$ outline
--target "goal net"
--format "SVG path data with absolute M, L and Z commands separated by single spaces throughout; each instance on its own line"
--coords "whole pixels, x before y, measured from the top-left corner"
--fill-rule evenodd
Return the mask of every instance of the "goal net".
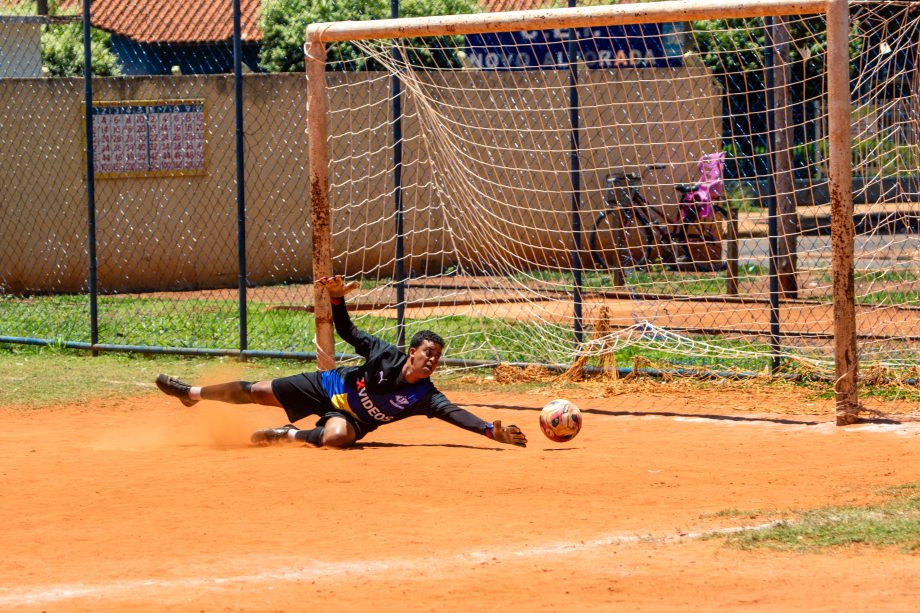
M 630 369 L 638 363 L 673 372 L 833 371 L 833 273 L 828 156 L 827 36 L 823 2 L 786 2 L 781 14 L 725 18 L 722 8 L 694 21 L 649 18 L 649 3 L 622 7 L 631 17 L 579 27 L 498 31 L 484 15 L 480 31 L 461 34 L 345 36 L 326 42 L 331 268 L 363 282 L 353 304 L 360 326 L 402 343 L 416 331 L 430 327 L 446 338 L 454 364 L 510 363 Z M 919 341 L 918 239 L 918 28 L 920 13 L 914 3 L 853 1 L 850 38 L 855 243 L 856 316 L 862 365 L 916 369 Z

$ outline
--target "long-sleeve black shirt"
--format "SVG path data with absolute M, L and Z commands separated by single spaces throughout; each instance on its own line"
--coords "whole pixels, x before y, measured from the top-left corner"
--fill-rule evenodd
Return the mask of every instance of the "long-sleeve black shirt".
M 490 436 L 492 425 L 449 401 L 427 378 L 411 384 L 402 379 L 402 370 L 408 357 L 398 347 L 357 328 L 351 320 L 343 300 L 333 300 L 332 311 L 335 328 L 339 336 L 354 347 L 356 352 L 366 360 L 363 365 L 339 367 L 323 374 L 323 384 L 336 407 L 350 414 L 371 430 L 381 425 L 416 415 L 438 418 L 472 432 Z

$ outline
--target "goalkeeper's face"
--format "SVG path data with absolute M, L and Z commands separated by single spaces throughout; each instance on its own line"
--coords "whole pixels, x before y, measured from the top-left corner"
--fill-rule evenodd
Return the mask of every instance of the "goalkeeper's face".
M 409 349 L 407 361 L 403 369 L 403 379 L 409 383 L 414 383 L 423 379 L 430 377 L 437 366 L 443 349 L 441 345 L 425 339 L 418 347 Z

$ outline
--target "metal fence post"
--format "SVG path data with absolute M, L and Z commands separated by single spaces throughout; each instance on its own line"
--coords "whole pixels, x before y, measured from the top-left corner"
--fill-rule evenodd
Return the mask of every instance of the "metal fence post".
M 396 345 L 405 350 L 406 340 L 405 321 L 406 299 L 405 244 L 402 174 L 403 143 L 402 124 L 401 85 L 398 74 L 394 73 L 390 78 L 393 125 L 392 139 L 393 145 L 393 177 L 396 239 L 395 266 L 396 288 L 397 338 Z M 391 18 L 399 18 L 400 8 L 399 0 L 391 0 Z M 392 50 L 394 61 L 398 60 L 399 53 L 397 44 L 394 42 Z
M 240 0 L 233 0 L 233 48 L 234 62 L 236 141 L 237 216 L 238 240 L 238 282 L 239 304 L 239 347 L 241 352 L 248 350 L 247 286 L 246 221 L 244 142 L 243 84 L 242 65 L 241 22 Z
M 767 138 L 766 173 L 769 192 L 768 197 L 769 287 L 770 317 L 771 373 L 777 373 L 781 364 L 780 354 L 780 284 L 778 204 L 775 157 L 776 153 L 776 122 L 774 89 L 775 85 L 774 75 L 775 62 L 772 32 L 774 28 L 774 17 L 768 16 L 763 19 L 765 36 L 764 63 L 764 73 Z
M 98 344 L 98 314 L 96 237 L 94 152 L 93 137 L 93 108 L 91 26 L 91 0 L 83 0 L 83 4 L 84 84 L 86 159 L 87 216 L 88 223 L 87 244 L 89 265 L 88 276 L 90 307 L 90 346 Z M 94 348 L 91 355 L 96 356 L 97 352 Z
M 573 295 L 574 335 L 577 342 L 581 343 L 583 338 L 582 269 L 581 255 L 582 235 L 580 214 L 581 202 L 581 178 L 579 152 L 579 118 L 577 29 L 573 28 L 567 48 L 567 61 L 569 77 L 569 114 L 571 130 L 570 135 L 570 172 L 572 188 L 571 205 L 571 212 L 573 243 L 570 257 L 574 278 Z M 568 7 L 575 7 L 577 0 L 568 0 Z

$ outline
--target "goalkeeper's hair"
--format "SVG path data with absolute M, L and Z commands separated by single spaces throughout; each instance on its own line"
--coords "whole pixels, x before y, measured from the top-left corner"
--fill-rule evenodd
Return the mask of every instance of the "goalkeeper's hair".
M 436 333 L 430 330 L 422 330 L 413 335 L 410 342 L 410 348 L 417 348 L 425 341 L 429 341 L 442 347 L 442 349 L 446 347 L 444 339 Z

